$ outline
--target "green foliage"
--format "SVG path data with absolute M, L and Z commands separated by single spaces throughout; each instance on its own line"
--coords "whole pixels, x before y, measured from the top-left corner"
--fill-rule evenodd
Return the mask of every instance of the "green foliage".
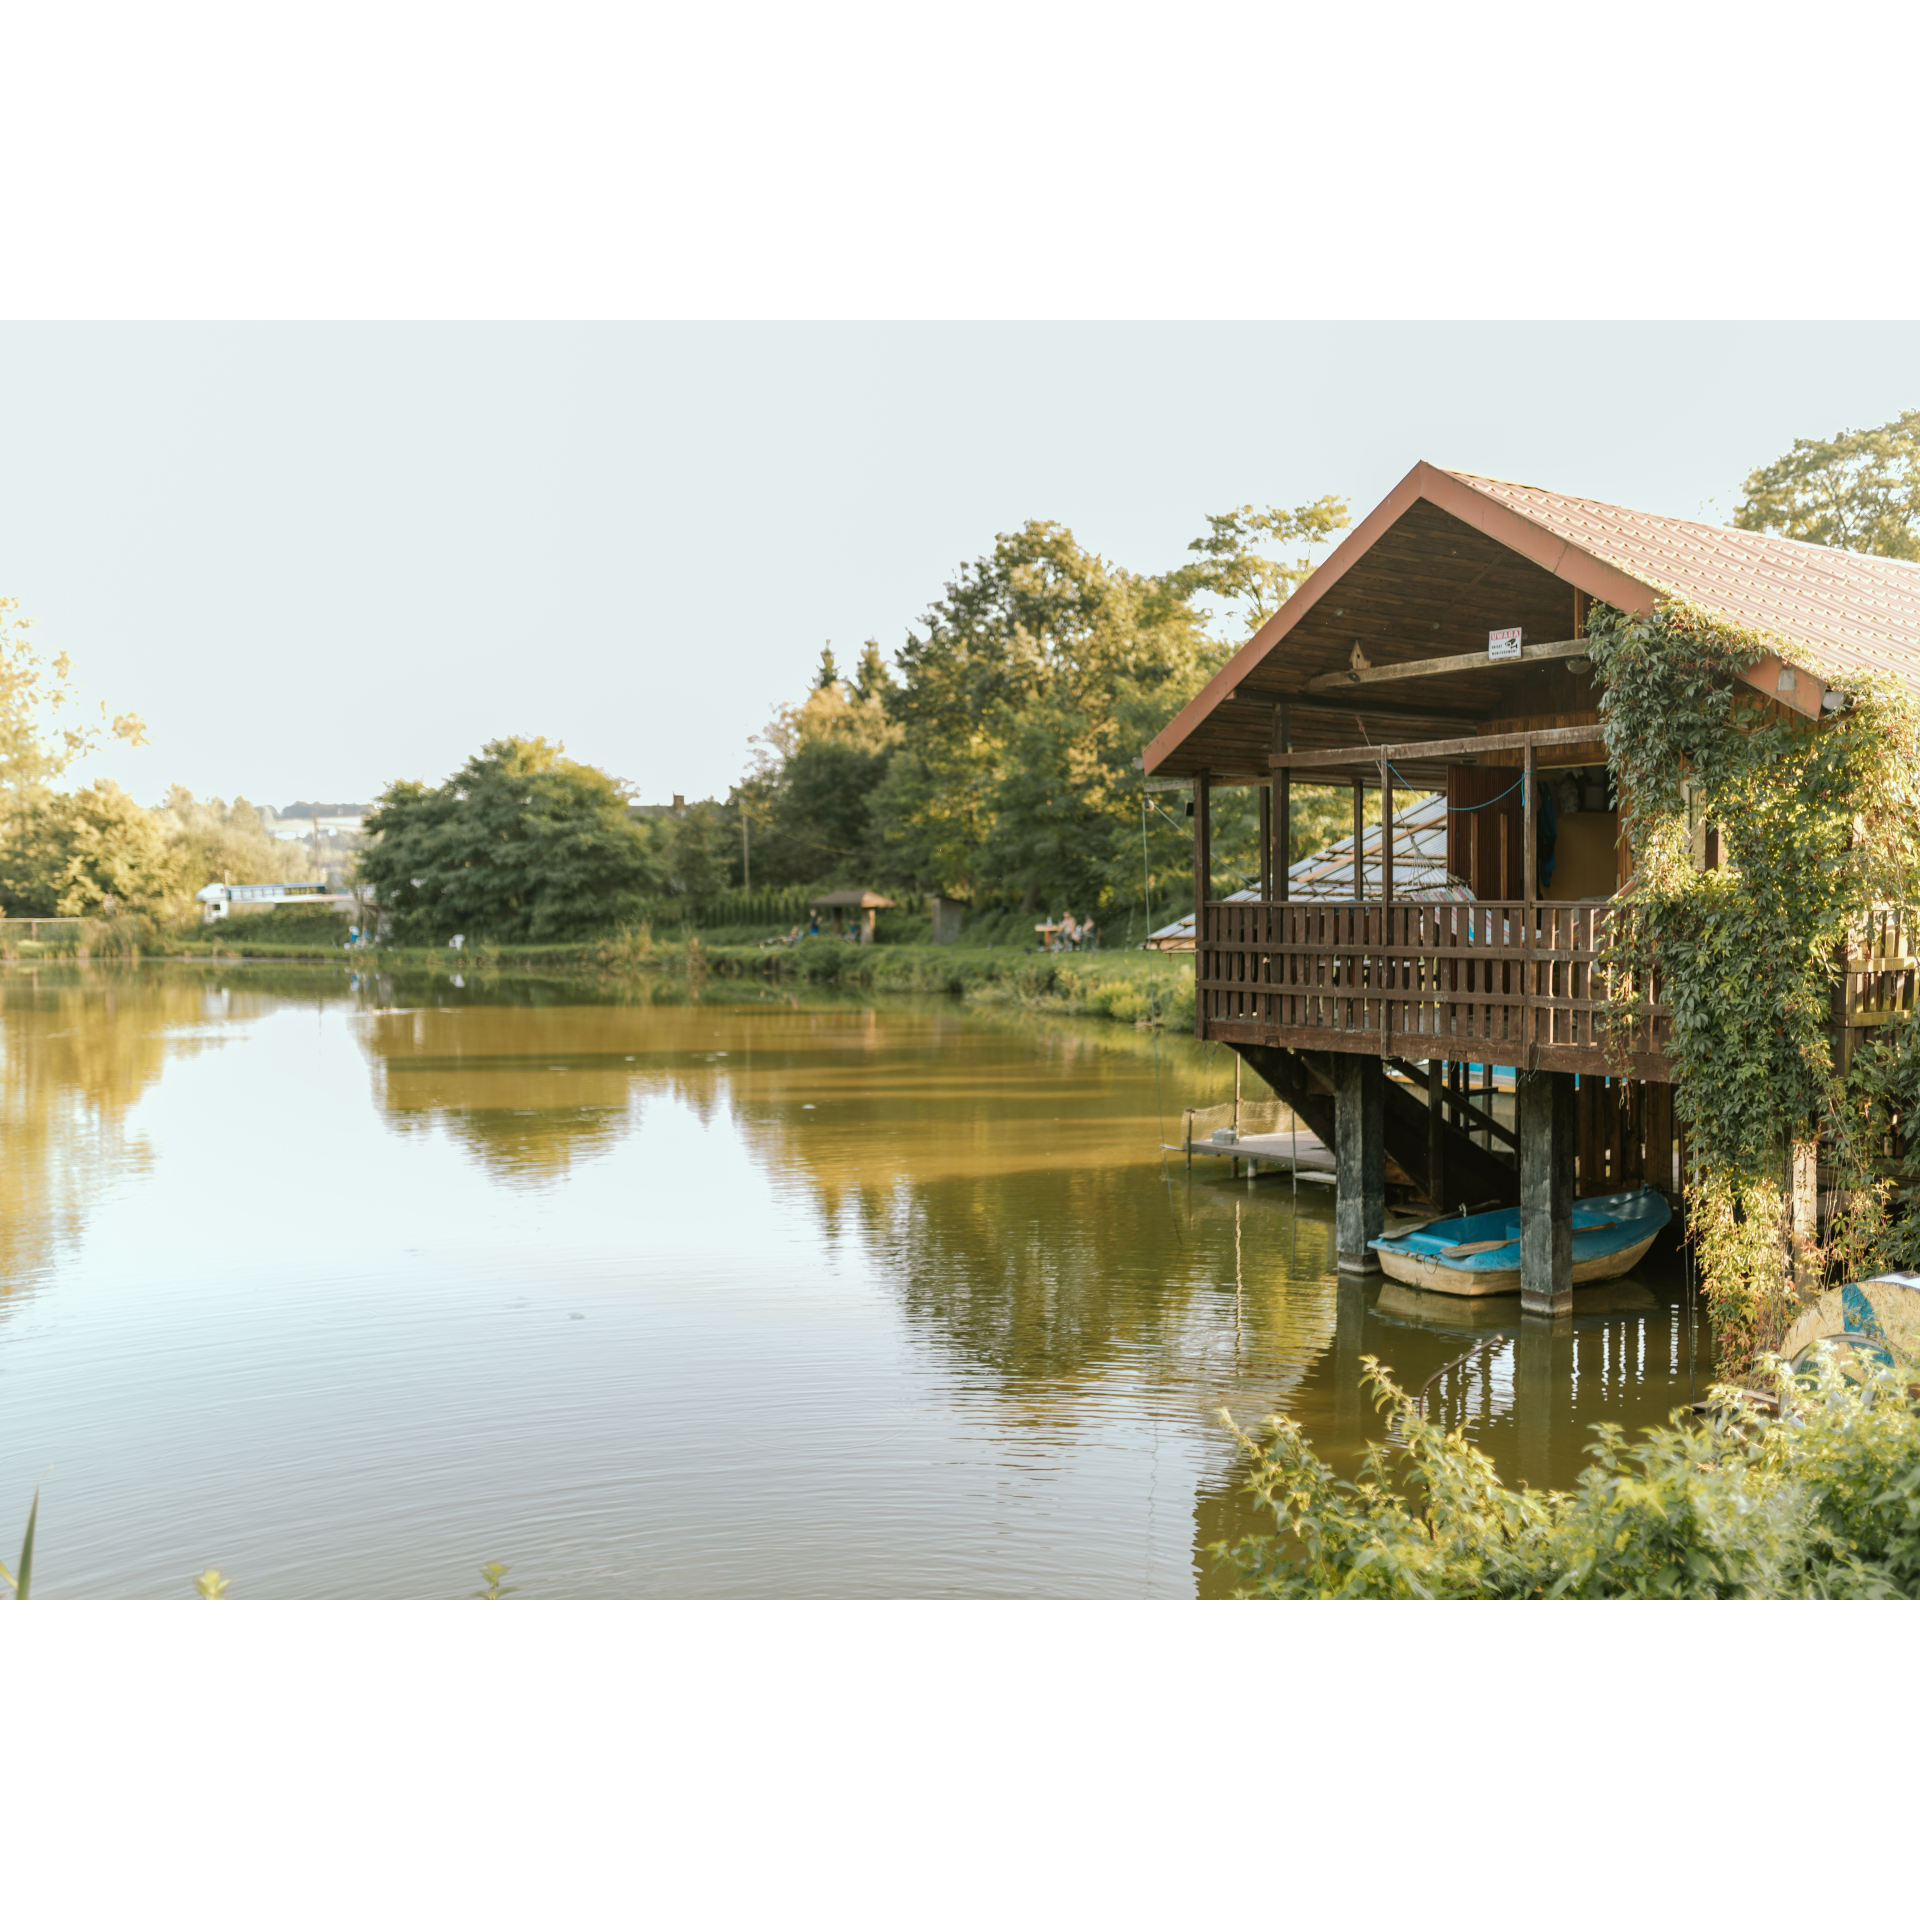
M 33 622 L 18 615 L 18 600 L 0 596 L 0 789 L 9 811 L 17 811 L 68 771 L 75 761 L 109 739 L 136 745 L 145 741 L 145 723 L 134 713 L 111 715 L 102 701 L 95 717 L 84 719 L 69 657 L 63 652 L 46 661 L 26 636 Z
M 506 1563 L 491 1562 L 484 1565 L 481 1570 L 485 1585 L 468 1597 L 490 1601 L 498 1601 L 517 1589 L 502 1585 L 503 1578 L 511 1569 Z
M 1245 505 L 1220 515 L 1208 515 L 1209 533 L 1189 543 L 1189 550 L 1204 556 L 1168 577 L 1183 592 L 1203 591 L 1218 594 L 1241 605 L 1248 632 L 1258 631 L 1317 564 L 1312 551 L 1351 524 L 1348 503 L 1338 496 L 1328 495 L 1293 510 Z M 1306 549 L 1298 559 L 1278 559 L 1257 550 L 1261 540 L 1278 547 Z
M 1920 559 L 1920 408 L 1876 428 L 1843 432 L 1826 441 L 1796 439 L 1790 453 L 1748 475 L 1743 503 L 1733 518 L 1737 527 L 1813 543 L 1908 560 Z
M 365 824 L 367 845 L 360 862 L 361 877 L 374 888 L 395 942 L 443 941 L 456 934 L 499 941 L 544 941 L 589 935 L 627 916 L 642 893 L 659 888 L 664 877 L 650 841 L 627 817 L 623 788 L 601 771 L 564 758 L 560 746 L 516 737 L 490 743 L 439 788 L 403 781 L 389 785 Z
M 241 796 L 229 804 L 215 796 L 200 801 L 186 787 L 175 784 L 158 815 L 162 827 L 177 843 L 181 857 L 183 889 L 191 895 L 210 882 L 228 880 L 235 884 L 318 879 L 319 875 L 304 842 L 275 839 L 254 807 Z
M 4 1579 L 16 1600 L 28 1600 L 30 1594 L 39 1494 L 36 1488 L 19 1555 L 17 1574 L 10 1572 L 0 1564 L 0 1579 Z
M 1904 689 L 1873 675 L 1834 680 L 1843 709 L 1815 724 L 1737 684 L 1736 675 L 1766 654 L 1791 651 L 1676 601 L 1643 619 L 1596 606 L 1588 623 L 1609 760 L 1619 785 L 1636 869 L 1626 908 L 1609 923 L 1615 995 L 1630 1004 L 1658 966 L 1661 998 L 1670 1016 L 1676 1116 L 1689 1130 L 1689 1217 L 1724 1363 L 1737 1375 L 1793 1307 L 1783 1185 L 1788 1130 L 1802 1139 L 1824 1129 L 1834 1161 L 1859 1173 L 1864 1130 L 1878 1126 L 1864 1082 L 1848 1089 L 1833 1061 L 1829 1025 L 1838 958 L 1875 908 L 1907 906 L 1920 865 L 1920 709 Z M 1841 1209 L 1844 1253 L 1859 1260 L 1885 1250 L 1886 1210 L 1857 1177 Z M 1709 822 L 1719 834 L 1724 864 L 1708 871 L 1694 859 L 1694 829 Z
M 1276 1415 L 1262 1435 L 1247 1435 L 1222 1414 L 1251 1463 L 1246 1488 L 1272 1519 L 1272 1531 L 1213 1549 L 1240 1575 L 1243 1598 L 1864 1598 L 1920 1596 L 1920 1416 L 1910 1395 L 1920 1391 L 1920 1371 L 1882 1369 L 1855 1383 L 1823 1354 L 1789 1397 L 1789 1419 L 1759 1422 L 1732 1388 L 1714 1388 L 1715 1414 L 1697 1425 L 1684 1416 L 1628 1445 L 1617 1427 L 1597 1426 L 1588 1466 L 1570 1493 L 1509 1488 L 1462 1432 L 1433 1425 L 1376 1360 L 1363 1362 L 1394 1444 L 1370 1443 L 1362 1471 L 1350 1482 L 1334 1476 L 1293 1420 Z
M 350 913 L 326 905 L 289 903 L 262 910 L 240 909 L 198 931 L 199 939 L 221 945 L 280 946 L 308 949 L 341 948 L 346 942 L 349 927 L 358 923 Z
M 903 683 L 885 698 L 905 737 L 873 802 L 897 870 L 916 886 L 966 897 L 985 884 L 1019 884 L 1038 896 L 1106 907 L 1119 896 L 1138 897 L 1139 780 L 1132 763 L 1139 749 L 1225 659 L 1226 648 L 1208 641 L 1187 587 L 1127 572 L 1086 551 L 1063 526 L 1033 520 L 962 569 L 900 652 Z
M 869 641 L 853 686 L 837 680 L 814 687 L 803 701 L 781 708 L 756 740 L 756 767 L 735 791 L 735 805 L 748 819 L 753 880 L 761 887 L 872 885 L 887 863 L 870 803 L 898 745 L 901 729 L 886 715 L 885 696 L 892 679 L 876 645 Z
M 115 907 L 157 912 L 180 897 L 187 871 L 181 847 L 154 812 L 141 806 L 113 782 L 102 780 L 72 793 L 36 793 L 15 813 L 0 844 L 0 902 L 12 916 L 85 915 L 104 911 L 110 899 Z

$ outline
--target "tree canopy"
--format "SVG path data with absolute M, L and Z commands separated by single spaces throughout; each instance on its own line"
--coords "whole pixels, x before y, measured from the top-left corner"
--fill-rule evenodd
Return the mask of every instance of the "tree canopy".
M 441 786 L 396 780 L 382 793 L 366 823 L 361 872 L 400 939 L 441 941 L 457 934 L 497 941 L 540 941 L 574 938 L 608 925 L 665 880 L 649 836 L 628 817 L 625 788 L 600 770 L 565 758 L 562 746 L 539 738 L 511 737 L 489 743 Z
M 1028 904 L 1106 913 L 1143 895 L 1170 906 L 1191 887 L 1191 837 L 1180 812 L 1142 807 L 1138 752 L 1312 570 L 1316 550 L 1350 522 L 1345 501 L 1326 495 L 1295 509 L 1243 506 L 1207 518 L 1208 532 L 1189 544 L 1193 558 L 1160 575 L 1134 572 L 1086 549 L 1064 525 L 1036 519 L 996 538 L 991 552 L 964 564 L 900 647 L 896 674 L 871 640 L 850 683 L 827 646 L 805 698 L 781 709 L 756 741 L 758 763 L 734 794 L 749 823 L 756 881 L 879 885 L 893 891 L 1018 895 Z M 1223 877 L 1252 866 L 1256 815 L 1250 794 L 1222 794 L 1215 818 L 1215 862 Z M 1302 797 L 1292 857 L 1323 843 L 1336 812 Z M 1212 622 L 1225 614 L 1231 631 L 1216 637 Z
M 1914 409 L 1879 427 L 1839 433 L 1829 440 L 1796 439 L 1790 452 L 1748 474 L 1744 499 L 1733 520 L 1735 527 L 1853 551 L 1902 559 L 1920 559 L 1920 409 Z

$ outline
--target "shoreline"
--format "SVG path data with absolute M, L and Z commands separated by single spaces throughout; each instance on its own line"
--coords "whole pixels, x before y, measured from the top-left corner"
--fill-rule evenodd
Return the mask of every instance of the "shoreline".
M 875 993 L 930 994 L 1179 1032 L 1192 1026 L 1195 989 L 1190 955 L 1127 950 L 1058 954 L 915 943 L 864 947 L 822 938 L 792 948 L 615 939 L 590 942 L 514 947 L 349 949 L 254 942 L 225 943 L 200 951 L 185 947 L 97 957 L 217 968 L 254 965 L 333 966 L 349 971 L 398 970 L 436 974 L 533 974 L 614 981 L 633 978 L 762 980 L 768 983 L 842 988 Z M 11 955 L 13 963 L 84 963 L 91 957 L 51 947 L 41 952 Z

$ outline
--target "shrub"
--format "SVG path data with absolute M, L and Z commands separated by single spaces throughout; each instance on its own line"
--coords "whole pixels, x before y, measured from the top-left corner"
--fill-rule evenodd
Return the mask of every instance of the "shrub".
M 1597 1426 L 1588 1466 L 1570 1493 L 1511 1489 L 1461 1432 L 1435 1427 L 1374 1359 L 1364 1361 L 1377 1406 L 1389 1410 L 1389 1444 L 1372 1443 L 1356 1480 L 1337 1480 L 1293 1420 L 1276 1415 L 1262 1436 L 1247 1435 L 1223 1415 L 1252 1462 L 1247 1488 L 1273 1518 L 1273 1531 L 1213 1548 L 1241 1577 L 1242 1598 L 1668 1598 L 1917 1597 L 1920 1587 L 1920 1370 L 1879 1368 L 1853 1381 L 1823 1354 L 1786 1394 L 1786 1417 L 1762 1421 L 1734 1388 L 1714 1388 L 1712 1417 L 1694 1422 L 1685 1414 L 1627 1446 L 1618 1427 Z

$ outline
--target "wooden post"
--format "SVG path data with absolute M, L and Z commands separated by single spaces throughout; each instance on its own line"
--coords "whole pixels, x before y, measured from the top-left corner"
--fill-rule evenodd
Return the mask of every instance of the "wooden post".
M 1522 934 L 1522 993 L 1521 1022 L 1523 1043 L 1531 1046 L 1538 1041 L 1533 1003 L 1537 987 L 1534 958 L 1538 886 L 1538 814 L 1535 747 L 1530 744 L 1523 751 L 1523 848 L 1525 913 Z
M 1289 899 L 1291 827 L 1291 769 L 1280 771 L 1276 808 L 1276 829 L 1278 836 L 1277 880 L 1276 898 L 1283 903 Z M 1291 750 L 1289 703 L 1282 701 L 1275 711 L 1275 750 L 1285 753 Z
M 1337 1267 L 1343 1275 L 1377 1272 L 1378 1260 L 1368 1243 L 1379 1235 L 1384 1223 L 1384 1077 L 1382 1060 L 1376 1055 L 1334 1054 L 1336 1193 L 1335 1199 Z
M 1522 1071 L 1517 1077 L 1516 1132 L 1519 1144 L 1522 1311 L 1560 1315 L 1572 1313 L 1571 1218 L 1574 1182 L 1574 1076 L 1563 1073 Z
M 1206 936 L 1207 908 L 1210 902 L 1210 772 L 1203 771 L 1195 776 L 1193 785 L 1194 833 L 1195 949 L 1196 982 L 1195 1038 L 1205 1038 L 1208 970 Z
M 1536 902 L 1538 865 L 1538 814 L 1535 788 L 1536 749 L 1529 744 L 1523 751 L 1523 837 L 1524 881 L 1523 900 L 1530 906 Z
M 1357 773 L 1352 776 L 1352 812 L 1354 877 L 1353 894 L 1356 901 L 1364 900 L 1364 808 L 1362 777 Z
M 1429 1059 L 1427 1092 L 1428 1106 L 1427 1121 L 1428 1199 L 1435 1208 L 1444 1210 L 1448 1204 L 1445 1195 L 1445 1120 L 1443 1098 L 1448 1063 L 1440 1058 Z
M 1273 841 L 1273 797 L 1270 783 L 1259 787 L 1259 825 L 1258 829 L 1259 875 L 1259 898 L 1264 903 L 1269 902 L 1272 897 Z
M 1380 764 L 1381 779 L 1382 893 L 1383 903 L 1390 902 L 1393 896 L 1393 811 L 1392 772 L 1390 764 L 1384 760 Z M 1390 943 L 1383 928 L 1383 942 Z

